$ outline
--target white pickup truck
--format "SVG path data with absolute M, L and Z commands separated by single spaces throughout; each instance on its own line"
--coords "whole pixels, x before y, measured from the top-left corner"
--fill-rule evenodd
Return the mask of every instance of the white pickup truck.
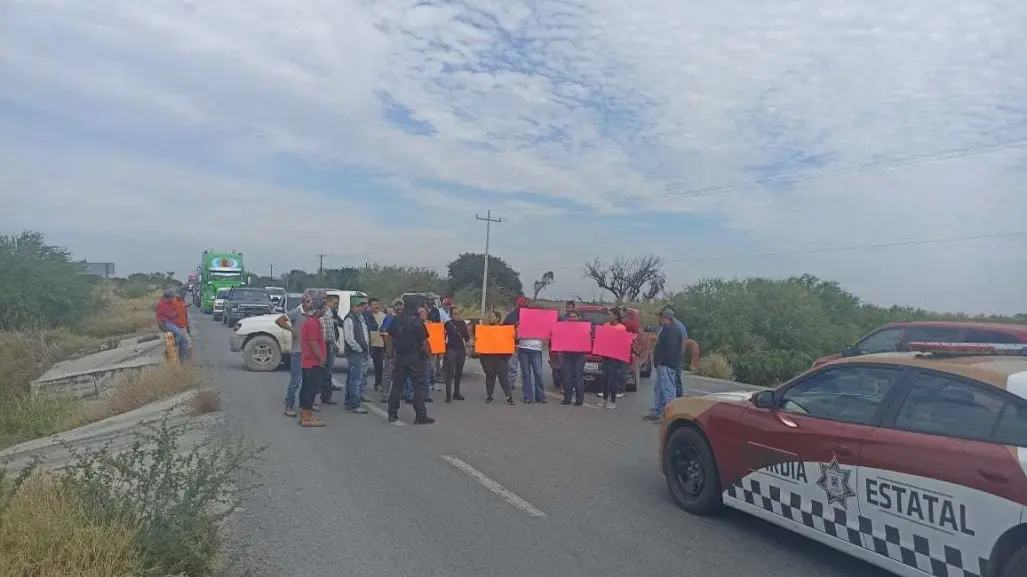
M 234 352 L 242 352 L 246 369 L 256 372 L 270 372 L 289 362 L 289 353 L 292 349 L 292 332 L 279 327 L 276 321 L 281 318 L 282 313 L 244 318 L 233 326 L 230 338 L 230 349 Z M 338 296 L 340 303 L 340 314 L 344 315 L 349 306 L 350 298 L 354 296 L 367 298 L 367 294 L 360 291 L 347 291 L 330 289 L 325 291 L 331 296 Z M 286 312 L 299 302 L 300 294 L 289 294 L 286 298 Z

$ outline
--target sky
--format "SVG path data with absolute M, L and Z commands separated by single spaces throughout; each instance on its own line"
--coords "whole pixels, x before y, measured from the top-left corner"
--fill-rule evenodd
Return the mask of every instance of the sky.
M 477 0 L 465 3 L 436 0 L 93 0 L 3 0 L 0 11 L 0 233 L 37 230 L 89 261 L 114 262 L 119 273 L 193 270 L 204 248 L 242 251 L 252 272 L 316 269 L 320 252 L 329 268 L 376 262 L 440 269 L 459 254 L 484 249 L 486 210 L 503 221 L 492 226 L 491 248 L 530 281 L 551 269 L 557 280 L 544 296 L 594 298 L 601 294 L 581 274 L 584 261 L 655 254 L 665 259 L 668 289 L 678 289 L 700 278 L 811 274 L 838 282 L 869 302 L 968 312 L 1027 313 L 1027 3 L 1015 0 L 725 1 L 703 7 L 663 0 Z

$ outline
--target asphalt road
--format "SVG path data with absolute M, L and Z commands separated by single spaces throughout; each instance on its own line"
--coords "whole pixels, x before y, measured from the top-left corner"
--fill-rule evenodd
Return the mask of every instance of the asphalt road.
M 822 577 L 883 577 L 887 573 L 754 518 L 731 512 L 709 519 L 686 514 L 672 503 L 657 463 L 657 427 L 641 420 L 651 402 L 651 384 L 644 380 L 638 393 L 628 393 L 614 412 L 597 408 L 594 397 L 581 407 L 561 406 L 556 398 L 546 405 L 485 405 L 483 379 L 476 361 L 470 361 L 463 388 L 467 401 L 444 405 L 440 393 L 428 413 L 438 420 L 431 426 L 410 426 L 414 413 L 408 405 L 401 408 L 402 426 L 388 425 L 380 408 L 366 415 L 346 414 L 341 408 L 325 407 L 326 428 L 305 430 L 281 414 L 288 373 L 247 373 L 240 354 L 229 352 L 229 329 L 200 316 L 194 320 L 197 358 L 207 366 L 222 394 L 227 423 L 268 448 L 258 466 L 259 488 L 250 493 L 229 524 L 232 544 L 260 576 L 482 576 L 559 575 L 563 576 L 644 575 L 790 577 L 798 574 Z M 684 387 L 691 395 L 737 389 L 728 383 L 687 377 Z M 336 378 L 343 382 L 346 374 L 337 368 Z

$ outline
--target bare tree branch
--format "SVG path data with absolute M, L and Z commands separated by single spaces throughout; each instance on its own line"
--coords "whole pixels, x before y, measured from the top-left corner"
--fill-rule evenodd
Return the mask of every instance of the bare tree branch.
M 655 300 L 664 290 L 666 279 L 662 270 L 663 264 L 662 259 L 655 255 L 650 254 L 641 257 L 629 258 L 618 256 L 607 264 L 598 259 L 584 264 L 583 277 L 592 280 L 599 288 L 612 294 L 616 302 L 638 301 L 641 295 L 645 300 Z
M 554 282 L 555 278 L 553 271 L 548 271 L 533 283 L 533 300 L 537 300 L 539 294 Z

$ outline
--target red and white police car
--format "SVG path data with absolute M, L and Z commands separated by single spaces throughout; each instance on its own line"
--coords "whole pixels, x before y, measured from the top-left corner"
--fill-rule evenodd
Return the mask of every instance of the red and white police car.
M 660 432 L 661 463 L 671 495 L 681 508 L 698 515 L 710 514 L 724 505 L 747 512 L 901 575 L 911 577 L 1027 577 L 1027 344 L 921 343 L 910 343 L 908 352 L 858 356 L 830 362 L 771 390 L 754 393 L 724 393 L 676 399 L 667 406 Z

